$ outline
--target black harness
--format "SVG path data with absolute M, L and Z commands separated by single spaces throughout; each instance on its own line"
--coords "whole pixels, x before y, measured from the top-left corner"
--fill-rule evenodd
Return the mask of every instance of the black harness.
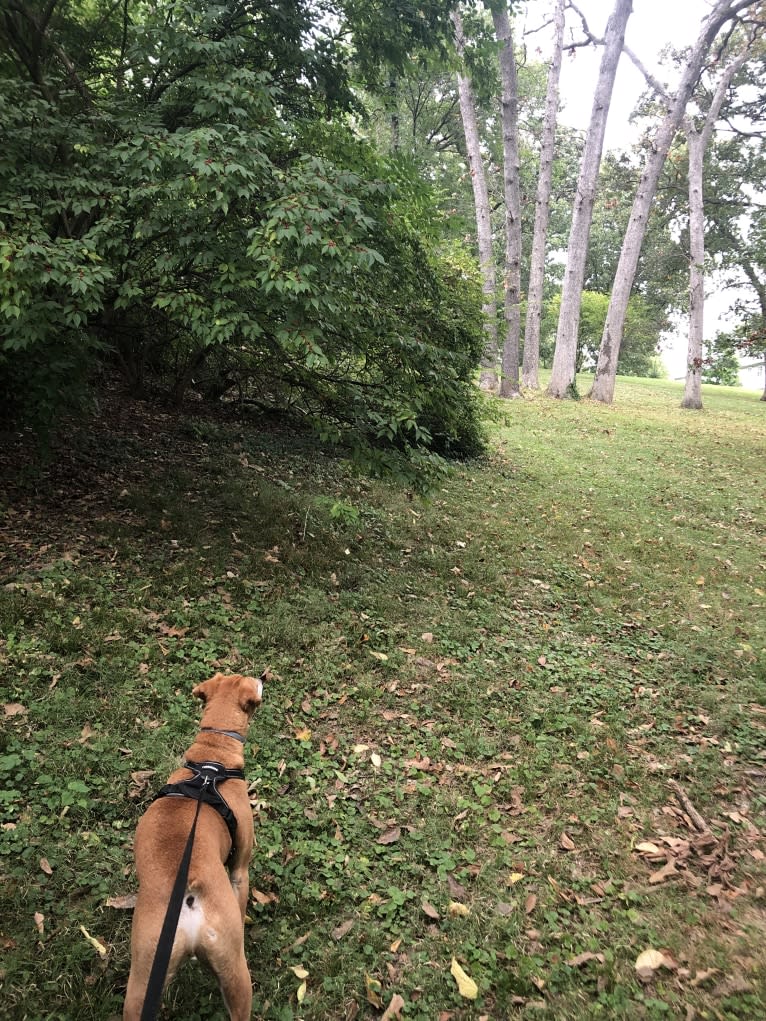
M 231 840 L 231 848 L 227 861 L 231 860 L 235 850 L 237 824 L 235 815 L 219 790 L 218 785 L 228 779 L 246 779 L 243 769 L 227 768 L 220 763 L 212 761 L 199 762 L 185 761 L 183 767 L 191 770 L 194 775 L 189 779 L 166 785 L 160 789 L 152 800 L 155 801 L 163 797 L 184 797 L 209 805 L 217 811 L 227 826 Z

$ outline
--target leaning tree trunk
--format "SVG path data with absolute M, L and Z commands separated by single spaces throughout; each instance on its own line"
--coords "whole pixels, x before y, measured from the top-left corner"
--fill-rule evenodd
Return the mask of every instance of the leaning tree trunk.
M 547 390 L 550 395 L 559 398 L 567 396 L 574 382 L 581 302 L 591 223 L 607 120 L 618 63 L 623 48 L 626 25 L 632 10 L 632 0 L 617 0 L 607 25 L 605 42 L 578 181 L 569 242 L 551 379 Z
M 704 157 L 731 82 L 751 54 L 747 50 L 738 55 L 727 65 L 717 85 L 701 131 L 697 130 L 692 118 L 688 119 L 686 130 L 688 145 L 689 170 L 690 296 L 690 308 L 687 367 L 684 397 L 681 406 L 686 409 L 702 409 L 701 383 L 704 324 L 704 261 L 705 257 L 704 220 Z
M 612 290 L 609 307 L 602 337 L 591 398 L 610 404 L 613 399 L 617 365 L 629 299 L 656 189 L 670 146 L 682 120 L 689 99 L 699 79 L 709 50 L 721 27 L 747 7 L 754 5 L 760 0 L 718 0 L 705 22 L 688 58 L 675 98 L 656 132 L 642 173 L 624 240 Z
M 504 301 L 506 334 L 503 345 L 500 397 L 518 397 L 520 392 L 519 377 L 521 275 L 522 235 L 521 229 L 520 166 L 518 140 L 518 96 L 517 75 L 512 31 L 507 9 L 503 7 L 492 11 L 496 36 L 501 45 L 499 56 L 501 80 L 501 114 L 504 162 L 505 231 L 506 236 L 504 286 Z
M 565 0 L 557 0 L 554 16 L 555 33 L 553 54 L 548 73 L 546 99 L 541 141 L 540 164 L 535 203 L 535 214 L 530 264 L 522 371 L 522 384 L 526 387 L 538 389 L 539 352 L 546 250 L 552 183 L 553 161 L 565 21 Z
M 480 385 L 483 390 L 497 391 L 497 362 L 498 352 L 496 286 L 496 275 L 492 241 L 489 198 L 481 151 L 472 85 L 469 77 L 458 73 L 457 78 L 459 102 L 466 144 L 467 155 L 473 190 L 477 230 L 477 237 L 483 296 L 482 310 L 484 319 L 485 343 L 480 372 Z M 456 49 L 461 59 L 464 51 L 464 37 L 462 19 L 456 9 L 452 15 L 455 32 Z

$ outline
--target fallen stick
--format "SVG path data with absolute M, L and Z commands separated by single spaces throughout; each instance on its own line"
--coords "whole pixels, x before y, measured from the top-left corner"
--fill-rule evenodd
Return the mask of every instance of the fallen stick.
M 676 796 L 695 827 L 701 833 L 710 833 L 711 829 L 705 820 L 697 810 L 686 793 L 678 782 L 674 780 L 668 780 L 667 784 Z

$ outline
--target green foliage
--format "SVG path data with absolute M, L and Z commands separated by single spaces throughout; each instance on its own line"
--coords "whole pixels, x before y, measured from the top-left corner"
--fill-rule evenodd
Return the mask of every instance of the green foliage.
M 630 297 L 626 318 L 624 339 L 620 349 L 617 373 L 628 376 L 657 376 L 656 354 L 662 330 L 667 326 L 666 317 L 640 294 L 635 294 Z M 597 357 L 609 304 L 609 295 L 585 290 L 581 297 L 581 309 L 578 332 L 577 371 L 585 370 L 594 365 Z M 541 357 L 544 364 L 550 364 L 552 359 L 562 295 L 558 291 L 544 305 L 541 333 Z
M 739 386 L 739 360 L 737 356 L 735 343 L 730 335 L 719 333 L 711 342 L 705 345 L 705 349 L 702 370 L 702 382 L 710 384 L 728 386 Z
M 137 393 L 159 384 L 178 401 L 191 388 L 212 399 L 227 396 L 300 414 L 330 440 L 352 448 L 366 465 L 397 471 L 425 485 L 446 456 L 474 454 L 483 440 L 470 381 L 480 348 L 479 290 L 465 257 L 439 247 L 432 194 L 403 161 L 386 161 L 338 120 L 321 118 L 328 110 L 352 104 L 345 84 L 349 62 L 307 5 L 273 10 L 256 25 L 234 4 L 193 3 L 156 5 L 123 24 L 99 5 L 51 6 L 56 15 L 39 43 L 39 63 L 27 66 L 28 81 L 10 73 L 0 80 L 0 131 L 9 141 L 0 163 L 0 386 L 9 414 L 47 425 L 63 403 L 74 403 L 99 365 L 109 371 L 116 364 Z M 373 80 L 382 61 L 402 62 L 407 43 L 439 42 L 446 22 L 446 6 L 432 4 L 424 21 L 416 4 L 399 4 L 373 20 L 350 2 L 342 8 L 365 74 Z M 18 35 L 32 24 L 22 13 L 4 23 L 7 40 L 23 66 L 26 53 Z M 122 52 L 95 42 L 103 31 Z M 393 24 L 401 16 L 405 30 L 394 39 Z

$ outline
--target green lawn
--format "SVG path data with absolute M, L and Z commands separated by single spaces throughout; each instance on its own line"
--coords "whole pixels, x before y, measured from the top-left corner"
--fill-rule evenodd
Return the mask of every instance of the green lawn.
M 195 732 L 197 712 L 189 690 L 217 669 L 269 674 L 247 751 L 257 838 L 247 950 L 255 987 L 255 1016 L 276 1021 L 375 1018 L 400 994 L 402 1019 L 756 1019 L 766 1017 L 766 406 L 755 393 L 707 387 L 704 413 L 680 410 L 680 385 L 623 379 L 613 407 L 535 397 L 495 406 L 491 458 L 459 468 L 426 504 L 392 487 L 367 481 L 290 434 L 151 413 L 115 403 L 40 477 L 27 472 L 0 503 L 0 1018 L 104 1020 L 119 1015 L 128 969 L 130 912 L 119 899 L 135 891 L 130 848 L 135 821 Z M 224 1016 L 215 983 L 192 963 L 168 994 L 169 1016 L 190 1021 Z M 450 969 L 454 958 L 479 989 L 475 1001 L 462 996 Z M 663 951 L 662 966 L 639 979 L 634 962 L 647 949 Z

